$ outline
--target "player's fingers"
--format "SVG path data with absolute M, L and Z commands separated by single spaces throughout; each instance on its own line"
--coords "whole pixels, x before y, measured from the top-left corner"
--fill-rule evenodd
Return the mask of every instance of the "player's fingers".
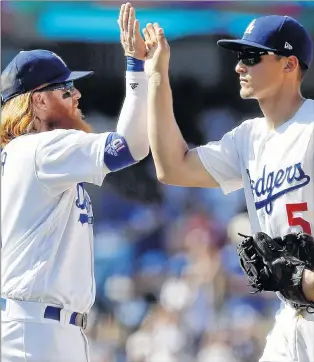
M 124 10 L 123 19 L 123 31 L 126 38 L 128 27 L 129 15 L 129 14 L 131 6 L 130 3 L 126 3 Z
M 136 17 L 136 10 L 131 4 L 133 10 L 134 20 Z
M 139 23 L 139 21 L 137 20 L 135 20 L 134 25 L 133 34 L 134 38 L 141 38 Z
M 131 7 L 129 12 L 128 27 L 128 41 L 129 45 L 131 45 L 133 41 L 133 33 L 135 18 L 134 9 L 135 8 Z
M 121 32 L 122 30 L 123 32 L 123 21 L 125 6 L 125 4 L 122 4 L 120 8 L 120 11 L 118 21 L 119 27 Z
M 122 45 L 124 45 L 125 41 L 125 39 L 123 27 L 123 20 L 125 8 L 125 4 L 122 4 L 120 8 L 120 10 L 119 17 L 117 21 L 119 26 L 120 32 L 120 40 Z
M 156 31 L 153 25 L 154 24 L 148 23 L 146 27 L 148 31 L 152 42 L 157 42 L 157 36 Z
M 151 42 L 150 34 L 149 33 L 147 29 L 148 28 L 144 28 L 142 31 L 144 36 L 145 42 Z
M 147 29 L 148 28 L 145 28 L 141 31 L 143 32 L 146 48 L 149 50 L 154 47 L 154 42 L 151 40 L 150 35 Z
M 164 35 L 164 30 L 160 27 L 158 23 L 154 23 L 154 25 L 153 25 L 158 42 L 162 40 L 166 40 L 165 36 Z
M 168 50 L 169 48 L 169 44 L 168 46 L 167 40 L 165 36 L 164 31 L 162 28 L 157 25 L 156 24 L 155 29 L 157 34 L 158 44 L 160 44 L 161 48 L 165 50 Z
M 159 22 L 158 24 L 157 22 L 153 24 L 153 26 L 156 36 L 157 39 L 158 35 L 158 34 L 160 30 L 158 29 L 162 29 L 162 31 L 164 30 L 160 27 Z

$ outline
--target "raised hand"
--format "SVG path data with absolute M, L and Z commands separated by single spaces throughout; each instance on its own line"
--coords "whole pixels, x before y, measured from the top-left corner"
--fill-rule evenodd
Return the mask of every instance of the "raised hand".
M 149 62 L 149 73 L 154 73 L 158 72 L 164 73 L 168 73 L 169 68 L 170 54 L 170 48 L 166 38 L 164 34 L 164 30 L 160 27 L 158 23 L 150 24 L 149 22 L 143 30 L 144 37 L 148 52 L 147 53 L 147 59 L 151 59 Z
M 120 30 L 120 39 L 122 46 L 124 50 L 124 54 L 140 60 L 145 60 L 147 52 L 146 46 L 145 42 L 140 33 L 139 26 L 139 22 L 136 18 L 135 9 L 130 3 L 126 3 L 121 6 L 120 11 L 118 22 Z

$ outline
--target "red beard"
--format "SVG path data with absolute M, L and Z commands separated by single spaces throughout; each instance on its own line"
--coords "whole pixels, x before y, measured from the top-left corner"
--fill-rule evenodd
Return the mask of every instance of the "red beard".
M 83 131 L 87 133 L 92 133 L 93 131 L 92 127 L 85 121 L 85 118 L 82 113 L 81 110 L 78 109 L 79 117 L 78 115 L 76 122 L 75 120 L 76 125 L 75 129 Z

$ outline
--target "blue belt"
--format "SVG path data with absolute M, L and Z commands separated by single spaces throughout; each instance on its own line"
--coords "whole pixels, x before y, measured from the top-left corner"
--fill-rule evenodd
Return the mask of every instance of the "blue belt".
M 70 324 L 81 327 L 81 328 L 85 329 L 87 325 L 87 313 L 83 313 L 73 312 L 71 315 L 69 323 Z M 44 314 L 44 318 L 49 319 L 60 321 L 60 317 L 62 308 L 51 306 L 46 306 Z M 2 298 L 1 299 L 1 310 L 4 311 L 6 310 L 6 299 Z

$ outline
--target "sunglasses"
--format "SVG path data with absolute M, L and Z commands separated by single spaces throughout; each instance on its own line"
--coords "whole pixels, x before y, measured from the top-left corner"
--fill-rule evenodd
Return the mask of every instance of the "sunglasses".
M 271 55 L 278 54 L 273 52 L 267 51 L 251 51 L 253 52 L 247 51 L 241 51 L 243 52 L 238 52 L 238 53 L 237 57 L 238 61 L 242 61 L 243 64 L 247 66 L 253 66 L 261 62 L 263 54 L 264 55 Z
M 64 90 L 66 94 L 67 93 L 70 93 L 70 95 L 74 93 L 75 89 L 75 87 L 73 81 L 69 81 L 67 82 L 58 83 L 54 84 L 51 84 L 39 89 L 35 90 L 34 93 L 37 92 L 51 91 L 60 90 Z

